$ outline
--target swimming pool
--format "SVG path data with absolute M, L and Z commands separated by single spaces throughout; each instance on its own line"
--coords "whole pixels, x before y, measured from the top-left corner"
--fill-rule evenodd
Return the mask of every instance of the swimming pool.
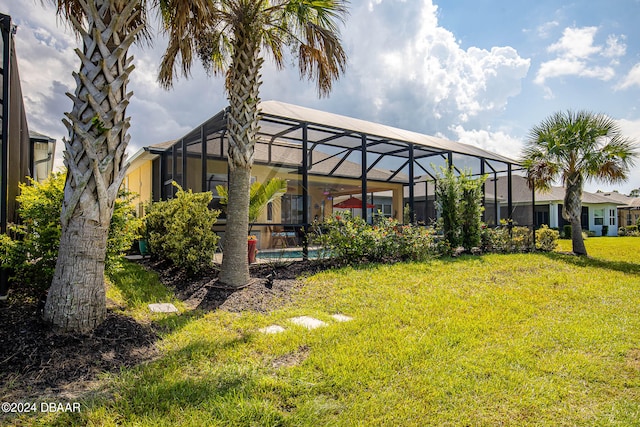
M 303 258 L 303 254 L 302 249 L 283 249 L 281 250 L 265 250 L 259 251 L 256 257 L 258 259 L 274 260 L 281 259 L 299 259 Z M 326 258 L 328 255 L 325 250 L 316 248 L 314 249 L 308 249 L 308 259 L 315 259 Z

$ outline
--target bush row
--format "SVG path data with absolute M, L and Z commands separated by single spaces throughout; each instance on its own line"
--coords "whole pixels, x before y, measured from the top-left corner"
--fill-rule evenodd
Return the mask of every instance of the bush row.
M 321 224 L 316 224 L 316 237 L 313 241 L 324 249 L 326 255 L 336 259 L 345 264 L 357 264 L 363 262 L 391 262 L 409 260 L 422 261 L 438 257 L 464 252 L 464 248 L 452 248 L 444 234 L 436 228 L 410 225 L 400 225 L 395 219 L 381 218 L 373 225 L 369 225 L 361 217 L 352 217 L 349 211 L 336 213 Z M 526 252 L 531 251 L 533 242 L 531 230 L 526 227 L 511 227 L 503 224 L 499 228 L 482 228 L 480 246 L 467 251 L 472 253 L 489 252 L 503 253 Z M 556 248 L 559 232 L 542 225 L 536 232 L 536 250 L 552 251 Z
M 401 225 L 394 219 L 381 217 L 377 220 L 375 225 L 370 225 L 361 218 L 352 216 L 349 211 L 338 212 L 320 224 L 315 224 L 315 237 L 311 241 L 323 247 L 327 255 L 346 264 L 355 264 L 363 262 L 393 262 L 403 260 L 426 260 L 438 255 L 441 249 L 434 233 L 433 229 L 408 225 Z
M 618 235 L 621 236 L 633 236 L 637 237 L 640 236 L 640 233 L 638 229 L 638 225 L 630 225 L 628 226 L 622 226 L 618 228 Z

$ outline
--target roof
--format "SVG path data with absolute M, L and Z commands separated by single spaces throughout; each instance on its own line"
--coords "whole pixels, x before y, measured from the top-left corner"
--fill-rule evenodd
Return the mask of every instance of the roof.
M 174 139 L 172 140 L 171 140 L 155 144 L 152 145 L 147 148 L 152 149 L 164 150 L 172 147 L 179 140 Z
M 618 203 L 619 206 L 622 206 L 635 209 L 640 208 L 640 198 L 635 197 L 631 197 L 614 191 L 615 192 L 600 193 L 596 193 L 604 197 L 610 199 Z
M 335 133 L 340 130 L 351 131 L 347 134 L 343 134 L 340 138 L 334 139 L 334 144 L 340 140 L 351 139 L 351 143 L 346 143 L 346 146 L 354 146 L 354 139 L 357 144 L 362 134 L 381 139 L 390 144 L 399 143 L 411 143 L 426 148 L 425 152 L 437 153 L 444 152 L 452 152 L 506 163 L 519 164 L 516 160 L 466 144 L 381 124 L 323 111 L 271 100 L 259 103 L 263 117 L 267 119 L 271 117 L 293 120 L 314 125 L 310 132 L 327 133 L 331 130 Z M 371 152 L 382 153 L 386 152 L 375 148 L 367 148 Z
M 30 140 L 40 142 L 53 143 L 57 141 L 55 139 L 35 131 L 29 130 L 29 136 Z
M 532 192 L 529 188 L 525 177 L 518 175 L 512 175 L 512 197 L 513 203 L 530 203 L 532 198 Z M 536 191 L 535 196 L 536 205 L 542 202 L 558 202 L 563 203 L 565 194 L 565 187 L 554 186 L 550 188 L 548 192 Z M 582 203 L 587 204 L 600 204 L 619 205 L 622 203 L 597 193 L 592 193 L 583 191 L 582 199 Z M 499 177 L 497 181 L 498 198 L 507 200 L 507 177 Z M 487 196 L 493 197 L 494 189 L 493 178 L 487 180 L 486 185 Z
M 392 156 L 406 161 L 412 156 L 417 162 L 424 161 L 427 166 L 438 156 L 445 158 L 449 154 L 485 159 L 491 163 L 489 167 L 496 172 L 506 172 L 508 164 L 517 165 L 518 161 L 474 146 L 350 117 L 276 101 L 265 101 L 260 103 L 261 115 L 259 126 L 258 144 L 293 143 L 300 150 L 305 135 L 311 152 L 339 150 L 359 151 L 365 143 L 368 155 Z M 173 143 L 169 141 L 152 147 L 165 150 L 185 139 L 187 145 L 196 144 L 204 133 L 208 141 L 224 135 L 226 128 L 226 120 L 227 110 L 223 110 Z

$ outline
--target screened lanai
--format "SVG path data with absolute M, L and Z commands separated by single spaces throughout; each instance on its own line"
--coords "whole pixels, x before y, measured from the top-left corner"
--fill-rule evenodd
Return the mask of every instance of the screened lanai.
M 359 206 L 351 208 L 353 213 L 370 222 L 378 215 L 393 217 L 400 221 L 409 218 L 426 223 L 435 220 L 436 212 L 433 185 L 438 167 L 449 164 L 458 170 L 471 170 L 473 174 L 509 178 L 518 166 L 514 160 L 476 147 L 380 124 L 275 101 L 265 101 L 260 104 L 261 113 L 260 128 L 256 144 L 252 179 L 264 182 L 273 177 L 281 177 L 287 180 L 287 192 L 278 203 L 268 207 L 250 232 L 258 236 L 260 249 L 302 245 L 305 233 L 313 222 L 321 222 L 339 208 L 335 206 L 348 199 L 351 207 L 354 199 Z M 226 110 L 223 110 L 178 140 L 145 148 L 147 152 L 154 155 L 152 194 L 154 200 L 171 198 L 175 191 L 172 180 L 193 191 L 211 191 L 214 195 L 213 207 L 217 207 L 215 186 L 227 184 L 227 165 Z M 510 192 L 506 201 L 485 199 L 485 220 L 494 224 L 501 205 L 512 212 Z M 219 221 L 223 235 L 224 215 Z

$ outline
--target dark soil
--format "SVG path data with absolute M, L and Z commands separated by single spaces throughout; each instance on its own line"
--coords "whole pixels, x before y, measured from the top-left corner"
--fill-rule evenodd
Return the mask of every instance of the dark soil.
M 131 367 L 153 359 L 159 355 L 155 345 L 159 337 L 159 327 L 153 324 L 141 324 L 128 317 L 110 310 L 105 321 L 90 334 L 66 334 L 58 332 L 42 320 L 38 307 L 40 296 L 37 291 L 29 288 L 19 288 L 10 290 L 8 301 L 0 302 L 0 395 L 5 402 L 21 402 L 31 399 L 44 399 L 48 397 L 72 399 L 88 391 L 101 372 L 116 372 L 124 367 Z M 144 260 L 140 264 L 158 273 L 161 281 L 173 289 L 178 298 L 184 300 L 189 308 L 207 311 L 220 309 L 234 312 L 247 311 L 268 312 L 287 303 L 301 287 L 298 277 L 326 269 L 330 266 L 325 262 L 312 261 L 256 265 L 251 267 L 251 283 L 246 287 L 236 291 L 220 288 L 217 281 L 217 271 L 213 269 L 192 278 L 184 272 L 163 263 Z
M 123 367 L 129 367 L 153 358 L 157 353 L 154 346 L 157 336 L 149 326 L 139 324 L 131 318 L 109 311 L 106 320 L 89 335 L 58 333 L 48 324 L 43 321 L 38 310 L 38 298 L 34 298 L 34 290 L 10 290 L 9 300 L 0 304 L 0 394 L 4 402 L 21 402 L 27 399 L 42 399 L 50 396 L 71 398 L 83 392 L 101 372 L 114 372 Z

